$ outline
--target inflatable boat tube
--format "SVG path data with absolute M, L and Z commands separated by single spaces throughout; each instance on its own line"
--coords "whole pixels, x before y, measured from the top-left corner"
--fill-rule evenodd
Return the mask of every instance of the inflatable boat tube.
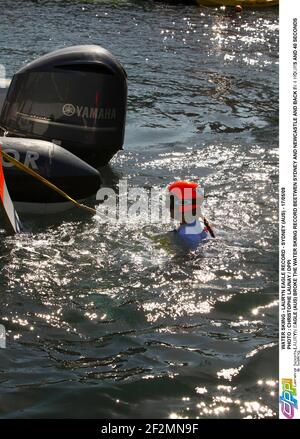
M 15 158 L 47 179 L 64 191 L 75 200 L 83 200 L 95 194 L 99 189 L 101 182 L 100 175 L 98 171 L 74 155 L 54 143 L 32 139 L 0 137 L 0 144 L 5 152 Z M 71 203 L 65 203 L 66 200 L 39 181 L 18 169 L 13 165 L 3 159 L 3 169 L 6 182 L 11 198 L 16 205 L 19 212 L 44 213 L 46 205 L 55 207 L 54 212 L 66 210 L 66 207 Z M 52 210 L 47 209 L 47 213 Z

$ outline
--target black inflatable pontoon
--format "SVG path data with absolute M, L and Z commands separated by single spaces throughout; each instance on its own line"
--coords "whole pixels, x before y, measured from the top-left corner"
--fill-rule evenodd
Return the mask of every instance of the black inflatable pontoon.
M 0 144 L 5 152 L 18 160 L 50 181 L 76 200 L 82 200 L 95 194 L 99 189 L 101 182 L 100 175 L 98 171 L 68 151 L 53 143 L 49 142 L 32 139 L 27 139 L 0 137 Z M 53 213 L 64 210 L 72 205 L 58 194 L 50 189 L 42 183 L 31 176 L 21 171 L 11 164 L 3 159 L 3 166 L 6 183 L 12 200 L 16 205 L 18 212 L 43 213 Z

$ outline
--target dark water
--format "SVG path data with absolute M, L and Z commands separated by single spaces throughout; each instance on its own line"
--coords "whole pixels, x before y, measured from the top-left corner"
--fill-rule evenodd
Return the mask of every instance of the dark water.
M 273 417 L 277 414 L 278 275 L 277 264 L 278 105 L 278 9 L 245 11 L 241 18 L 232 21 L 218 10 L 144 1 L 9 1 L 1 0 L 0 58 L 9 76 L 27 61 L 58 47 L 81 43 L 97 43 L 112 51 L 126 67 L 129 78 L 129 107 L 125 150 L 116 157 L 105 174 L 107 185 L 114 186 L 119 178 L 129 178 L 129 186 L 163 187 L 176 178 L 197 179 L 206 186 L 206 213 L 215 226 L 218 237 L 195 254 L 177 254 L 155 238 L 170 229 L 170 225 L 124 224 L 101 225 L 94 219 L 74 211 L 54 218 L 26 218 L 32 234 L 9 239 L 0 231 L 0 321 L 8 330 L 7 350 L 0 350 L 0 411 L 2 417 L 210 417 L 256 418 Z

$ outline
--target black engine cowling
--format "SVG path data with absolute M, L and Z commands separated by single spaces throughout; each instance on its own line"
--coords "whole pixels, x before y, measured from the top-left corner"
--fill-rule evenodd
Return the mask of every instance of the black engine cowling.
M 90 46 L 76 46 L 58 50 L 44 56 L 28 64 L 14 75 L 5 100 L 0 118 L 0 125 L 11 137 L 25 137 L 53 141 L 94 166 L 106 165 L 116 152 L 123 147 L 126 112 L 127 90 L 127 76 L 122 66 L 108 51 L 98 46 Z

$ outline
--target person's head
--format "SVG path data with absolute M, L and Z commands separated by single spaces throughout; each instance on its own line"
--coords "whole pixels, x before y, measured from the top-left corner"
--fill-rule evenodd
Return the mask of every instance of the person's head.
M 243 9 L 241 5 L 236 5 L 234 11 L 235 9 L 235 13 L 240 13 L 244 10 Z
M 201 212 L 201 208 L 203 203 L 204 197 L 204 189 L 200 187 L 197 183 L 185 181 L 176 181 L 168 186 L 170 209 L 170 214 L 172 219 L 176 219 L 181 223 L 190 223 L 196 220 L 200 216 Z

